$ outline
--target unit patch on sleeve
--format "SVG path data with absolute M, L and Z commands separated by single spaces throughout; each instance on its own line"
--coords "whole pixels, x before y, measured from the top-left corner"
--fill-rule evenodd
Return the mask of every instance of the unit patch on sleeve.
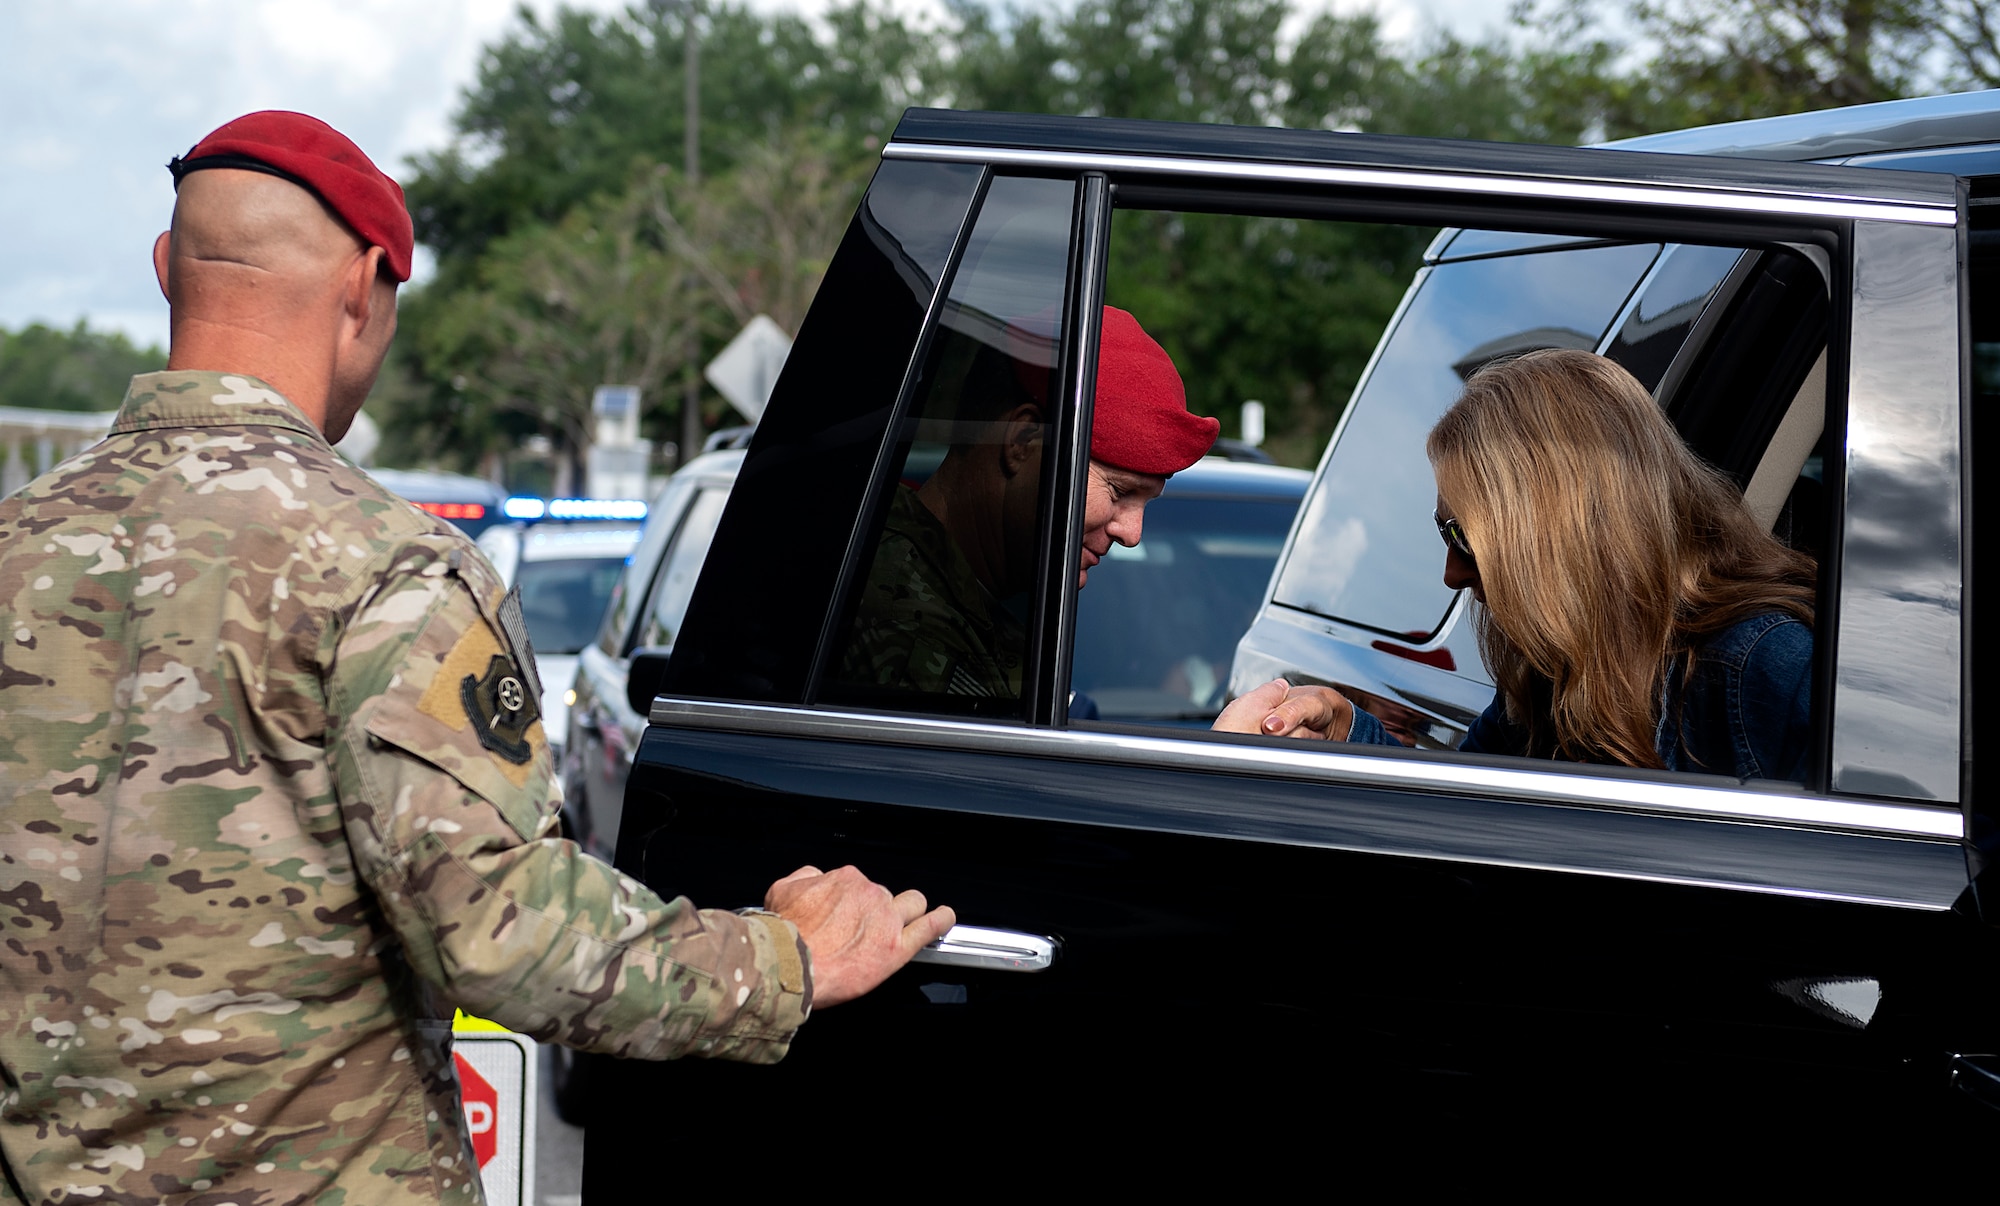
M 529 731 L 542 715 L 532 679 L 522 671 L 519 660 L 501 645 L 493 630 L 483 622 L 475 622 L 456 641 L 418 702 L 418 710 L 461 733 L 470 725 L 481 746 L 516 767 L 526 767 L 534 757 Z
M 466 712 L 482 745 L 512 763 L 526 764 L 534 753 L 527 739 L 529 727 L 540 717 L 539 703 L 521 671 L 510 657 L 496 653 L 491 655 L 482 675 L 465 674 L 460 681 L 460 693 Z

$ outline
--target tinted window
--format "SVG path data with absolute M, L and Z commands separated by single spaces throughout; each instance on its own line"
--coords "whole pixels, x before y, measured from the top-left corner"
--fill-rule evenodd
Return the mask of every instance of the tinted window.
M 1565 244 L 1594 242 L 1589 236 L 1468 229 L 1457 232 L 1435 258 L 1441 260 L 1456 260 L 1559 247 Z
M 1465 377 L 1493 358 L 1543 347 L 1595 348 L 1660 249 L 1656 244 L 1589 248 L 1446 264 L 1429 269 L 1356 399 L 1347 424 L 1307 507 L 1298 538 L 1277 583 L 1276 601 L 1394 635 L 1429 636 L 1449 609 L 1453 595 L 1441 582 L 1442 551 L 1431 520 L 1436 494 L 1423 444 L 1431 426 L 1456 397 Z
M 849 554 L 857 515 L 862 515 L 882 444 L 912 365 L 941 274 L 958 240 L 984 172 L 977 165 L 883 162 L 830 264 L 742 463 L 737 491 L 719 526 L 712 588 L 697 587 L 683 622 L 704 634 L 699 642 L 678 642 L 662 689 L 668 693 L 792 703 L 801 702 Z
M 1096 706 L 1099 719 L 1117 721 L 1187 721 L 1207 725 L 1225 701 L 1234 647 L 1253 619 L 1297 510 L 1297 499 L 1174 497 L 1169 493 L 1146 507 L 1142 541 L 1133 548 L 1113 545 L 1107 558 L 1090 572 L 1087 588 L 1079 594 L 1072 688 Z
M 1023 684 L 1028 600 L 1033 589 L 1049 392 L 1061 339 L 1060 324 L 1076 189 L 1071 181 L 1001 177 L 992 182 L 950 288 L 899 438 L 894 470 L 873 498 L 875 525 L 843 634 L 830 660 L 822 698 L 830 701 L 989 714 L 1018 714 Z

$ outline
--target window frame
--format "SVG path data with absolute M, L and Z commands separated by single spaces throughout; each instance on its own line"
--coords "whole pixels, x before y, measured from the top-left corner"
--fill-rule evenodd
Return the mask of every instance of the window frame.
M 1852 765 L 1835 743 L 1842 722 L 1835 695 L 1851 710 L 1881 702 L 1882 694 L 1857 683 L 1852 669 L 1867 656 L 1838 657 L 1849 628 L 1842 613 L 1849 600 L 1845 534 L 1856 517 L 1848 514 L 1850 379 L 1858 246 L 1867 230 L 1944 228 L 1962 242 L 1966 218 L 1963 185 L 1947 203 L 1933 182 L 1900 173 L 1874 191 L 1845 176 L 1830 190 L 1818 165 L 1743 163 L 1631 153 L 1480 147 L 1481 158 L 1507 160 L 1512 172 L 1348 165 L 1261 162 L 1076 149 L 932 144 L 899 139 L 885 147 L 885 158 L 989 163 L 1003 169 L 1103 173 L 1106 203 L 1135 207 L 1313 217 L 1611 237 L 1622 240 L 1790 247 L 1818 261 L 1828 278 L 1833 300 L 1828 343 L 1829 372 L 1827 397 L 1828 479 L 1844 486 L 1829 492 L 1829 528 L 1815 658 L 1817 765 L 1836 788 Z M 1531 159 L 1546 151 L 1552 160 L 1587 155 L 1601 171 L 1645 160 L 1626 180 L 1582 180 L 1534 171 Z M 1065 728 L 1067 665 L 1051 665 L 1045 651 L 1038 669 L 1049 687 L 1034 723 Z M 1071 397 L 1077 417 L 1067 480 L 1081 481 L 1090 420 L 1090 399 L 1078 388 Z M 1074 617 L 1074 577 L 1058 575 L 1045 582 L 1044 619 Z M 1072 323 L 1065 335 L 1067 362 L 1094 368 L 1097 327 Z M 1101 251 L 1078 260 L 1087 272 L 1075 294 L 1102 297 L 1105 262 Z M 1073 517 L 1060 542 L 1046 545 L 1062 565 L 1080 557 L 1080 520 Z M 1960 362 L 1952 399 L 1928 398 L 1929 408 L 1965 406 L 1966 366 Z M 1936 805 L 1957 807 L 1965 796 L 1954 787 L 1932 792 Z M 1953 694 L 1949 732 L 1961 730 L 1963 698 Z M 1962 579 L 1962 557 L 1951 566 Z M 1961 341 L 1954 362 L 1968 354 Z

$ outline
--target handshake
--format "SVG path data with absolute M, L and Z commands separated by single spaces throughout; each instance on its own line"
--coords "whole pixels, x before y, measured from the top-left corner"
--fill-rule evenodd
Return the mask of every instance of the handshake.
M 1347 740 L 1353 723 L 1354 705 L 1339 692 L 1327 686 L 1293 686 L 1283 679 L 1275 679 L 1233 700 L 1220 714 L 1212 726 L 1213 731 L 1330 740 Z

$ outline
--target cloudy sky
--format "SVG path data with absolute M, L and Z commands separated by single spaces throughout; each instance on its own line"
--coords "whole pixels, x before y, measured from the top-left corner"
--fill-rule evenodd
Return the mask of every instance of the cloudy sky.
M 454 105 L 474 74 L 481 47 L 496 40 L 512 22 L 517 0 L 0 0 L 0 40 L 9 70 L 0 74 L 0 326 L 17 328 L 31 321 L 121 329 L 142 343 L 166 342 L 166 309 L 152 277 L 149 246 L 170 215 L 173 189 L 164 162 L 228 119 L 256 109 L 281 108 L 312 112 L 348 134 L 394 176 L 407 174 L 406 157 L 447 142 Z M 1396 36 L 1429 22 L 1473 36 L 1503 22 L 1509 0 L 1383 0 L 1375 6 Z M 759 7 L 817 11 L 825 0 L 751 0 Z M 624 0 L 570 0 L 574 7 L 614 9 Z M 897 0 L 898 7 L 921 11 L 933 0 Z M 547 13 L 552 0 L 530 0 L 530 8 Z M 1362 0 L 1332 0 L 1344 12 Z

